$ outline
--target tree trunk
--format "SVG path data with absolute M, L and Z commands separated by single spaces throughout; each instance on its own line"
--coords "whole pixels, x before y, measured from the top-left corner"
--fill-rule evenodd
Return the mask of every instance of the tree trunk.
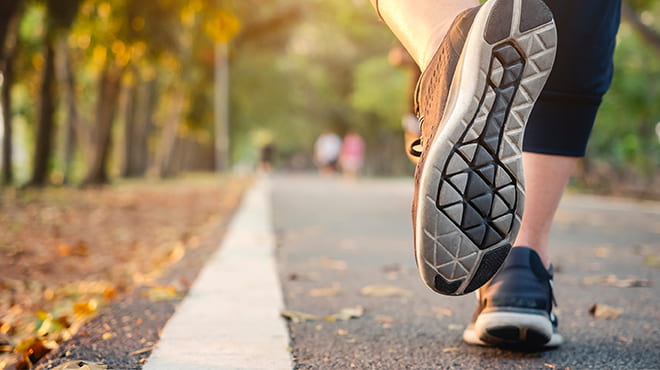
M 136 143 L 136 133 L 137 129 L 136 125 L 137 99 L 140 80 L 136 70 L 133 70 L 134 79 L 133 83 L 125 87 L 123 96 L 124 134 L 123 147 L 122 164 L 120 174 L 121 177 L 132 177 L 137 176 L 134 158 L 137 150 Z
M 92 158 L 89 164 L 87 173 L 83 182 L 83 186 L 92 185 L 100 185 L 108 183 L 109 179 L 107 169 L 107 165 L 112 139 L 112 128 L 118 104 L 121 81 L 122 70 L 118 67 L 114 65 L 108 65 L 104 69 L 101 75 L 99 86 L 98 98 L 96 108 L 96 126 Z
M 4 44 L 0 44 L 5 46 L 4 52 L 0 58 L 0 69 L 2 72 L 2 99 L 0 104 L 2 108 L 4 134 L 3 132 L 2 155 L 2 183 L 7 184 L 13 183 L 14 177 L 12 163 L 13 141 L 12 108 L 11 89 L 14 79 L 14 62 L 18 53 L 18 26 L 20 18 L 20 14 L 16 13 L 10 23 L 8 30 L 9 31 Z
M 57 72 L 60 84 L 64 93 L 64 103 L 66 107 L 66 123 L 64 126 L 64 135 L 63 156 L 64 167 L 63 171 L 64 177 L 63 181 L 66 184 L 70 183 L 72 168 L 72 164 L 77 140 L 76 135 L 77 128 L 80 126 L 79 115 L 76 104 L 75 79 L 71 64 L 68 47 L 66 41 L 66 36 L 62 36 L 58 42 L 58 55 Z
M 21 0 L 2 0 L 0 3 L 0 60 L 3 59 L 3 54 L 4 50 L 2 50 L 5 43 L 5 39 L 12 28 L 11 24 L 15 14 L 18 10 L 18 6 L 21 2 Z
M 135 86 L 133 86 L 132 91 L 127 94 L 129 99 L 125 108 L 125 130 L 124 153 L 122 169 L 122 177 L 137 177 L 144 176 L 147 170 L 149 162 L 148 139 L 153 125 L 152 116 L 156 101 L 156 80 L 142 81 L 139 77 Z
M 181 120 L 185 96 L 182 89 L 175 89 L 172 95 L 169 112 L 167 117 L 161 138 L 159 149 L 157 153 L 155 164 L 155 172 L 156 176 L 163 178 L 172 176 L 171 167 L 170 163 L 174 156 L 174 152 L 176 148 L 176 144 L 179 124 Z
M 40 92 L 40 99 L 38 122 L 35 141 L 35 153 L 33 159 L 33 170 L 31 180 L 29 184 L 32 186 L 42 186 L 46 185 L 48 178 L 49 166 L 49 162 L 52 150 L 52 140 L 54 128 L 55 94 L 55 51 L 48 35 L 45 38 L 46 50 Z
M 155 78 L 142 83 L 138 92 L 138 100 L 139 104 L 138 108 L 137 117 L 135 139 L 136 145 L 135 152 L 134 165 L 136 169 L 136 173 L 140 176 L 144 176 L 148 168 L 149 162 L 149 148 L 148 144 L 149 138 L 154 126 L 153 115 L 157 102 L 157 81 Z

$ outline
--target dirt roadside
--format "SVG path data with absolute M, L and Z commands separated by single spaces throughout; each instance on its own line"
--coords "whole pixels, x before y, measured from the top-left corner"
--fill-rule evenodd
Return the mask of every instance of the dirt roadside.
M 196 268 L 214 248 L 225 224 L 239 203 L 242 193 L 250 183 L 249 179 L 198 177 L 190 179 L 161 182 L 130 182 L 107 188 L 80 190 L 66 188 L 4 192 L 0 207 L 0 369 L 29 368 L 43 357 L 82 330 L 94 318 L 102 317 L 105 309 L 133 297 L 154 308 L 160 304 L 165 312 L 184 294 L 196 273 Z M 101 335 L 101 340 L 110 341 L 117 337 L 117 330 L 109 327 Z M 129 318 L 132 324 L 149 319 Z M 178 267 L 189 273 L 176 273 Z M 145 349 L 146 340 L 138 345 Z

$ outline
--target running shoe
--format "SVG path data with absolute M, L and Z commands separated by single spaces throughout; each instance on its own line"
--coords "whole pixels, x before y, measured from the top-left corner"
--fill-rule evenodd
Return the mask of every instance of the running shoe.
M 518 232 L 523 211 L 524 193 L 521 153 L 525 124 L 552 68 L 556 47 L 556 33 L 552 13 L 541 0 L 491 0 L 480 6 L 467 10 L 456 18 L 429 65 L 420 77 L 415 94 L 417 114 L 421 125 L 421 137 L 411 144 L 410 153 L 420 158 L 415 173 L 415 194 L 412 206 L 415 254 L 421 277 L 430 288 L 439 293 L 449 295 L 461 295 L 478 289 L 493 276 L 504 261 Z
M 559 346 L 563 341 L 562 336 L 557 332 L 558 321 L 552 310 L 555 303 L 552 280 L 553 276 L 552 267 L 546 270 L 537 252 L 525 247 L 514 247 L 501 268 L 492 280 L 478 290 L 478 306 L 474 314 L 472 322 L 464 332 L 463 336 L 465 343 L 488 346 L 507 346 L 534 349 Z

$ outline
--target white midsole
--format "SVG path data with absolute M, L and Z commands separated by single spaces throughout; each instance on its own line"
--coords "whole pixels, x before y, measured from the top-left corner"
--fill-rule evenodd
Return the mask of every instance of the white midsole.
M 547 336 L 550 340 L 544 345 L 547 347 L 555 347 L 563 344 L 563 339 L 561 335 L 553 330 L 552 324 L 548 318 L 540 315 L 510 312 L 492 312 L 480 314 L 475 323 L 470 327 L 464 331 L 463 336 L 464 341 L 470 344 L 485 345 L 497 344 L 491 341 L 485 341 L 481 338 L 488 337 L 487 329 L 504 326 L 517 327 L 524 333 L 530 329 Z M 521 338 L 521 343 L 524 343 L 526 338 Z

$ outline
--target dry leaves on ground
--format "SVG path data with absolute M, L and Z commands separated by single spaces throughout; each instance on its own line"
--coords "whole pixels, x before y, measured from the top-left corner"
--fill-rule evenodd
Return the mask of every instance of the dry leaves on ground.
M 79 361 L 69 361 L 52 369 L 53 370 L 105 370 L 108 368 L 106 365 L 99 363 L 87 361 L 83 361 L 77 360 Z
M 362 288 L 359 292 L 363 295 L 379 297 L 398 296 L 408 296 L 412 295 L 412 292 L 408 290 L 394 286 L 388 285 L 369 285 Z
M 450 317 L 454 314 L 453 313 L 451 310 L 441 307 L 432 307 L 433 312 L 435 313 L 438 318 L 442 318 L 443 316 Z
M 649 267 L 656 268 L 660 268 L 660 257 L 653 255 L 646 255 L 644 258 L 644 264 Z
M 187 251 L 199 247 L 200 237 L 232 213 L 249 181 L 212 177 L 154 183 L 133 183 L 98 189 L 49 188 L 38 190 L 4 190 L 0 207 L 0 285 L 0 369 L 17 365 L 29 368 L 47 352 L 72 336 L 86 320 L 94 316 L 111 298 L 143 285 L 152 286 L 147 295 L 151 300 L 170 299 L 180 294 L 178 286 L 154 287 L 153 283 L 165 270 L 185 256 Z
M 590 307 L 589 312 L 591 315 L 597 318 L 612 319 L 618 318 L 624 313 L 623 309 L 610 306 L 602 304 L 595 304 Z
M 624 288 L 633 287 L 651 287 L 651 281 L 634 276 L 631 276 L 625 279 L 619 279 L 616 275 L 612 275 L 604 276 L 594 275 L 596 276 L 588 276 L 582 279 L 582 283 L 587 286 L 599 284 L 600 285 L 618 287 Z
M 341 290 L 341 288 L 339 283 L 333 283 L 331 287 L 323 288 L 319 288 L 311 289 L 308 294 L 312 297 L 325 297 L 334 296 L 338 295 Z
M 308 321 L 325 321 L 329 322 L 340 321 L 346 321 L 355 318 L 361 318 L 364 314 L 364 309 L 361 305 L 356 307 L 352 307 L 344 308 L 337 313 L 326 316 L 317 315 L 291 310 L 285 310 L 281 312 L 281 316 L 295 323 L 302 323 Z

